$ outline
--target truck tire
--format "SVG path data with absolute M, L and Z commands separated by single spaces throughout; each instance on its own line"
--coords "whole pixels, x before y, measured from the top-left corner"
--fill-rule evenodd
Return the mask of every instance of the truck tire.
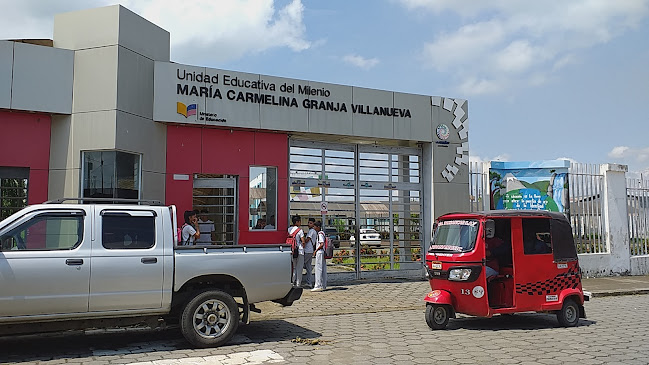
M 239 322 L 239 313 L 237 304 L 231 295 L 219 290 L 207 290 L 199 293 L 190 300 L 184 307 L 180 320 L 181 331 L 186 340 L 196 347 L 216 347 L 224 344 L 228 342 L 236 332 Z

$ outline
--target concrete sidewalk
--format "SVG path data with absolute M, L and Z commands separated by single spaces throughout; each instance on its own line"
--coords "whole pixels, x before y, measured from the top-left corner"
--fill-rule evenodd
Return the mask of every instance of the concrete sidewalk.
M 251 320 L 258 320 L 303 317 L 309 317 L 323 315 L 369 313 L 418 309 L 424 310 L 425 306 L 423 299 L 430 290 L 429 281 L 417 280 L 388 279 L 379 281 L 360 280 L 342 285 L 332 285 L 324 292 L 315 292 L 305 289 L 301 299 L 289 307 L 283 307 L 279 304 L 267 302 L 258 304 L 257 306 L 263 313 L 251 313 Z M 583 289 L 592 293 L 594 298 L 617 295 L 649 294 L 649 276 L 619 276 L 617 277 L 585 278 L 582 282 Z
M 615 277 L 609 277 L 587 278 L 582 279 L 582 286 L 584 291 L 590 291 L 593 295 L 593 297 L 597 297 L 617 295 L 649 294 L 649 276 L 617 276 Z

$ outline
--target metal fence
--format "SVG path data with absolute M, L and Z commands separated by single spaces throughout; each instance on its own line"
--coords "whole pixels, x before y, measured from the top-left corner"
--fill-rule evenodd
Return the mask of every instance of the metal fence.
M 627 194 L 627 205 L 629 229 L 630 247 L 630 253 L 632 256 L 649 255 L 649 180 L 641 179 L 627 179 L 627 184 L 626 188 Z
M 490 209 L 490 191 L 488 173 L 488 164 L 481 162 L 470 162 L 469 169 L 469 197 L 470 211 L 486 211 Z
M 604 232 L 603 205 L 603 175 L 600 170 L 600 164 L 571 163 L 569 173 L 570 204 L 569 211 L 569 216 L 578 253 L 604 253 L 608 252 Z
M 579 253 L 604 253 L 608 252 L 604 236 L 603 203 L 601 194 L 603 190 L 603 175 L 600 171 L 600 165 L 594 164 L 571 163 L 569 171 L 569 204 L 566 212 L 572 225 L 575 242 Z M 469 166 L 469 183 L 470 207 L 471 211 L 490 210 L 490 187 L 488 167 L 490 163 L 478 162 L 471 162 Z M 647 198 L 645 198 L 643 207 L 647 207 Z M 643 228 L 649 227 L 645 219 Z

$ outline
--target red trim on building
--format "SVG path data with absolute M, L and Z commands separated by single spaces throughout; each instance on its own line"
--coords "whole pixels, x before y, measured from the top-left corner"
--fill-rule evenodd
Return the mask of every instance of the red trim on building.
M 15 112 L 0 110 L 0 166 L 9 167 L 25 167 L 30 169 L 28 191 L 28 204 L 37 204 L 46 201 L 48 197 L 48 185 L 49 169 L 50 147 L 51 117 L 46 114 Z
M 193 173 L 235 175 L 239 177 L 239 200 L 238 209 L 239 215 L 238 240 L 239 244 L 271 243 L 281 243 L 285 242 L 288 220 L 288 135 L 284 133 L 276 133 L 223 129 L 206 128 L 197 126 L 187 126 L 169 125 L 167 131 L 166 204 L 176 204 L 179 214 L 192 208 Z M 278 167 L 277 231 L 250 231 L 248 227 L 249 181 L 249 166 L 259 166 Z M 175 180 L 173 175 L 188 175 L 189 180 Z

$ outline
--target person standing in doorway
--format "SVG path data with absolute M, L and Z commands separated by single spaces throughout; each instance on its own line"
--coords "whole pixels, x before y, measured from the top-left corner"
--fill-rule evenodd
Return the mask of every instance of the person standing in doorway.
M 204 209 L 205 210 L 201 210 L 199 217 L 198 224 L 201 235 L 196 241 L 196 244 L 204 244 L 209 245 L 214 243 L 214 225 L 213 221 L 209 220 L 208 215 L 208 211 Z
M 302 274 L 304 263 L 304 248 L 305 238 L 303 230 L 300 228 L 301 224 L 301 218 L 298 214 L 292 217 L 292 226 L 288 230 L 289 236 L 295 236 L 298 248 L 298 253 L 299 253 L 297 258 L 292 258 L 294 271 L 293 270 L 292 282 L 295 287 L 301 287 L 302 279 Z
M 320 221 L 316 221 L 314 224 L 314 228 L 317 233 L 317 241 L 314 255 L 316 260 L 315 267 L 315 287 L 310 291 L 316 292 L 325 290 L 327 283 L 326 262 L 324 254 L 325 243 L 326 239 L 325 234 L 321 229 L 321 225 L 322 225 Z
M 181 235 L 182 241 L 179 245 L 194 245 L 200 237 L 200 229 L 198 224 L 198 220 L 197 215 L 195 210 L 189 210 L 184 212 L 184 218 L 185 222 L 182 227 Z
M 304 256 L 304 266 L 306 270 L 306 285 L 309 289 L 313 287 L 312 271 L 312 260 L 314 256 L 314 249 L 316 244 L 317 238 L 317 233 L 314 228 L 315 220 L 314 218 L 308 218 L 308 224 L 309 230 L 305 241 Z

